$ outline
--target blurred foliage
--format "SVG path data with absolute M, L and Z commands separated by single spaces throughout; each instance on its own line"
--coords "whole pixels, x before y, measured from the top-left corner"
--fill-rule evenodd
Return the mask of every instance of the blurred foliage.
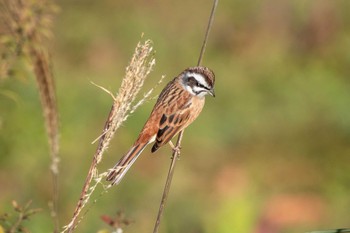
M 107 215 L 103 215 L 101 216 L 101 220 L 114 230 L 113 232 L 123 232 L 123 228 L 124 228 L 132 223 L 133 222 L 125 217 L 123 212 L 122 211 L 118 211 L 115 216 L 112 217 Z M 107 230 L 101 231 L 104 232 L 108 232 Z
M 29 233 L 30 231 L 26 228 L 24 226 L 24 221 L 28 221 L 31 217 L 41 211 L 41 209 L 32 209 L 31 206 L 32 202 L 31 201 L 27 202 L 24 206 L 19 205 L 16 201 L 12 201 L 12 205 L 14 212 L 15 210 L 15 215 L 13 214 L 6 213 L 0 215 L 0 233 L 4 232 L 9 233 L 13 233 L 22 232 Z
M 51 29 L 54 16 L 58 11 L 58 7 L 53 2 L 44 0 L 29 0 L 25 1 L 21 0 L 12 1 L 6 0 L 0 0 L 0 19 L 1 23 L 0 32 L 0 52 L 1 58 L 0 75 L 0 81 L 10 77 L 18 77 L 23 68 L 21 68 L 20 64 L 23 60 L 31 58 L 33 50 L 42 49 L 45 40 L 52 37 Z
M 1 25 L 0 46 L 1 56 L 0 81 L 4 80 L 9 77 L 15 77 L 19 75 L 14 71 L 16 67 L 16 62 L 24 60 L 25 64 L 28 68 L 23 70 L 33 73 L 37 84 L 46 128 L 48 137 L 48 143 L 50 147 L 50 153 L 51 161 L 50 168 L 52 176 L 52 193 L 51 216 L 57 216 L 58 196 L 58 166 L 59 160 L 58 153 L 59 149 L 58 118 L 54 80 L 52 73 L 49 53 L 44 41 L 51 36 L 51 30 L 52 20 L 58 8 L 53 2 L 45 0 L 18 0 L 14 1 L 4 0 L 0 0 L 0 11 L 1 15 L 0 19 Z M 59 225 L 57 217 L 53 217 L 55 224 L 53 232 L 58 232 Z M 12 97 L 11 92 L 6 91 L 2 91 L 0 86 L 0 93 L 7 97 Z
M 264 1 L 220 0 L 203 64 L 213 69 L 217 78 L 215 99 L 208 98 L 202 114 L 184 134 L 181 158 L 178 164 L 161 228 L 162 232 L 226 232 L 285 233 L 349 227 L 350 159 L 350 30 L 349 1 L 305 0 L 287 1 L 270 0 Z M 126 65 L 142 32 L 154 42 L 157 64 L 145 88 L 153 86 L 164 73 L 168 81 L 185 68 L 196 64 L 212 1 L 187 1 L 182 3 L 170 1 L 120 1 L 64 0 L 59 2 L 61 10 L 55 23 L 52 51 L 60 116 L 61 136 L 60 223 L 68 222 L 82 187 L 96 145 L 90 144 L 101 132 L 112 102 L 110 97 L 92 85 L 91 81 L 114 91 L 118 88 Z M 0 90 L 6 95 L 0 95 L 0 205 L 5 213 L 11 200 L 33 199 L 35 206 L 45 207 L 50 198 L 49 157 L 39 99 L 34 80 L 25 78 L 28 74 L 23 70 L 13 79 L 2 80 Z M 134 221 L 124 231 L 129 232 L 152 231 L 169 162 L 170 148 L 165 147 L 152 156 L 147 149 L 120 185 L 99 199 L 79 226 L 76 232 L 96 232 L 105 226 L 98 216 L 111 215 L 121 208 Z M 100 169 L 110 168 L 134 141 L 154 102 L 150 101 L 139 109 L 118 132 Z M 48 232 L 52 228 L 49 215 L 41 214 L 27 224 L 33 232 Z

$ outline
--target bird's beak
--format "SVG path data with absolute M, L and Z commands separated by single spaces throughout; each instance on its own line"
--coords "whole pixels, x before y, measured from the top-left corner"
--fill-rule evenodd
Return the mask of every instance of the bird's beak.
M 215 97 L 215 94 L 214 89 L 210 89 L 212 90 L 209 90 L 209 94 L 214 97 Z

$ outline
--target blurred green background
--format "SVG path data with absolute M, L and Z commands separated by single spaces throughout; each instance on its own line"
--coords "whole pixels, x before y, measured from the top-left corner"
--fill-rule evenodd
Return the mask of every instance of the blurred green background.
M 201 116 L 186 130 L 182 146 L 181 158 L 178 162 L 160 232 L 213 233 L 276 233 L 303 232 L 320 229 L 350 227 L 350 14 L 350 1 L 306 0 L 287 1 L 271 0 L 264 1 L 220 0 L 203 63 L 216 72 L 216 98 L 208 98 Z M 127 65 L 141 34 L 153 40 L 157 63 L 142 92 L 147 92 L 164 73 L 167 82 L 187 67 L 196 65 L 212 2 L 208 1 L 172 1 L 168 0 L 102 1 L 84 0 L 74 1 L 62 0 L 57 3 L 61 9 L 55 20 L 54 37 L 51 47 L 60 116 L 60 221 L 62 225 L 68 223 L 75 207 L 96 146 L 90 144 L 101 132 L 112 102 L 110 96 L 92 85 L 91 81 L 115 92 L 118 88 Z M 23 73 L 15 79 L 9 79 L 1 82 L 1 90 L 9 93 L 8 97 L 0 96 L 0 199 L 1 213 L 11 210 L 10 200 L 22 202 L 33 199 L 33 207 L 43 207 L 43 211 L 26 224 L 32 232 L 50 232 L 52 225 L 47 206 L 51 196 L 50 162 L 42 113 L 34 77 L 29 73 Z M 124 232 L 152 232 L 170 160 L 171 147 L 164 147 L 154 155 L 147 149 L 120 184 L 101 197 L 84 218 L 76 232 L 95 232 L 109 227 L 100 220 L 101 215 L 113 215 L 121 209 L 132 222 Z M 135 140 L 155 101 L 151 100 L 142 106 L 118 131 L 100 167 L 100 173 L 111 167 Z

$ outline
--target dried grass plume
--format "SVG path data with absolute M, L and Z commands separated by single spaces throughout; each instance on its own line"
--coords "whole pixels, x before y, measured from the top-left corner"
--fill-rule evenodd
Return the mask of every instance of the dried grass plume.
M 95 153 L 78 202 L 72 218 L 69 224 L 64 228 L 63 232 L 72 232 L 77 224 L 77 219 L 81 211 L 88 202 L 97 185 L 106 176 L 106 172 L 99 175 L 98 173 L 97 166 L 101 161 L 104 153 L 108 147 L 110 142 L 116 131 L 120 126 L 136 108 L 142 104 L 150 95 L 154 88 L 151 89 L 139 102 L 135 103 L 136 98 L 143 85 L 145 80 L 155 64 L 155 60 L 153 56 L 153 49 L 151 40 L 147 40 L 143 43 L 139 42 L 136 47 L 135 51 L 129 65 L 126 69 L 126 72 L 116 97 L 109 91 L 102 87 L 101 88 L 113 97 L 113 104 L 106 122 L 105 123 L 102 134 L 98 138 L 98 145 Z M 91 186 L 92 179 L 96 182 Z

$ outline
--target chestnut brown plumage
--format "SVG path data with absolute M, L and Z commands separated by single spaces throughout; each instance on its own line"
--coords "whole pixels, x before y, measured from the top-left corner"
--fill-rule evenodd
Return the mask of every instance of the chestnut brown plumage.
M 173 137 L 192 123 L 199 115 L 205 103 L 205 95 L 209 94 L 215 96 L 214 91 L 215 75 L 209 68 L 198 66 L 188 68 L 182 72 L 176 77 L 168 83 L 159 96 L 157 101 L 150 115 L 133 146 L 129 150 L 108 173 L 107 180 L 112 182 L 112 184 L 118 184 L 128 170 L 148 144 L 154 143 L 151 151 L 155 152 L 162 146 L 168 143 Z

